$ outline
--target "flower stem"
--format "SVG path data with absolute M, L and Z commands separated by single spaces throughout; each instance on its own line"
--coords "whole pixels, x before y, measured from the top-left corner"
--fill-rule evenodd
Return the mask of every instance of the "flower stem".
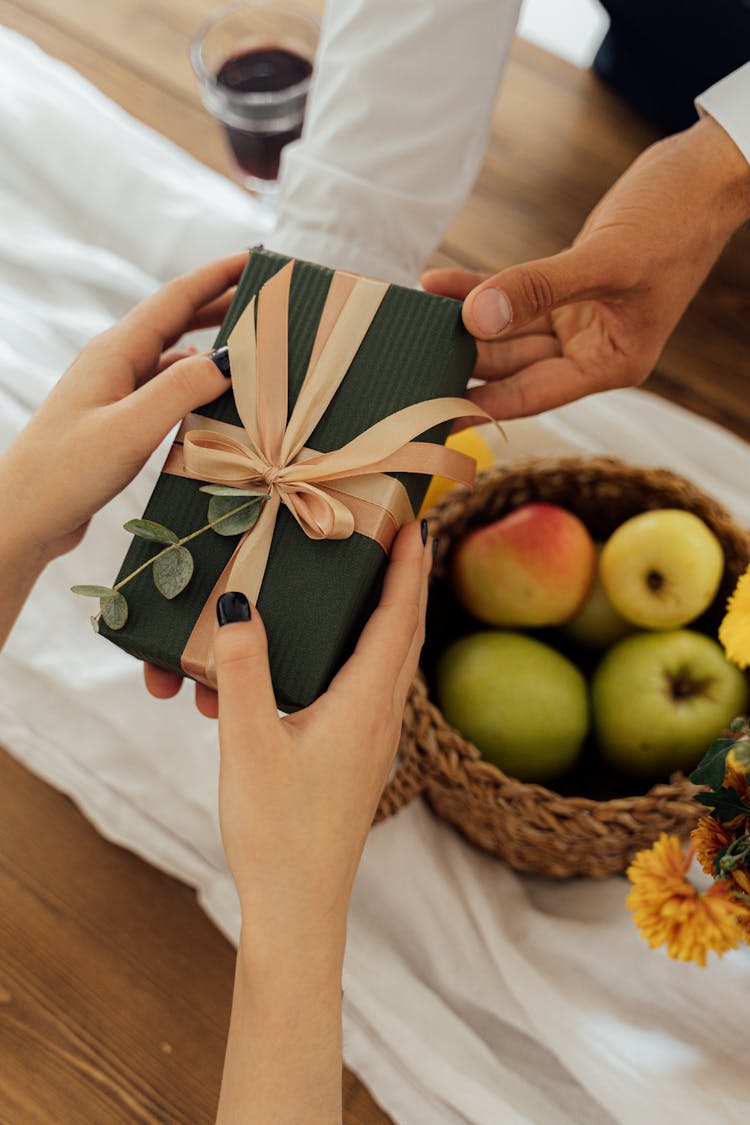
M 217 519 L 207 523 L 197 530 L 169 545 L 142 564 L 130 574 L 114 585 L 113 589 L 118 591 L 144 570 L 151 566 L 159 559 L 171 551 L 181 547 L 218 524 L 244 510 L 254 504 L 263 502 L 264 497 L 253 497 L 248 501 L 226 513 Z

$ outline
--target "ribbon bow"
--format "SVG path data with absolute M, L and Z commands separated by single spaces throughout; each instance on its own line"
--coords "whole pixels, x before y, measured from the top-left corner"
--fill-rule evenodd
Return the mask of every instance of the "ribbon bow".
M 213 429 L 187 431 L 184 440 L 184 464 L 191 475 L 206 481 L 242 487 L 266 484 L 270 496 L 254 529 L 244 537 L 233 563 L 226 587 L 239 590 L 256 602 L 280 504 L 284 504 L 310 539 L 344 539 L 369 524 L 361 501 L 371 505 L 373 492 L 385 488 L 386 512 L 388 495 L 399 482 L 383 477 L 388 472 L 413 472 L 442 475 L 472 485 L 476 466 L 470 457 L 439 445 L 411 441 L 414 437 L 449 419 L 477 415 L 477 406 L 460 398 L 442 398 L 412 405 L 380 421 L 337 450 L 318 454 L 304 445 L 328 407 L 356 353 L 387 290 L 387 284 L 342 273 L 334 274 L 304 382 L 288 423 L 287 344 L 288 301 L 293 262 L 289 263 L 264 286 L 258 297 L 257 330 L 255 314 L 256 297 L 249 303 L 228 339 L 234 398 L 245 431 L 236 436 Z M 398 502 L 399 512 L 388 521 L 392 527 L 375 536 L 388 547 L 403 518 L 404 504 Z

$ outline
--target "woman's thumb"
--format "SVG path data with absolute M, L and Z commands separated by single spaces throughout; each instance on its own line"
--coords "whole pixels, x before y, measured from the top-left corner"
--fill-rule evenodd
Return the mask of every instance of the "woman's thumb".
M 593 256 L 583 244 L 545 259 L 539 259 L 506 269 L 480 284 L 466 297 L 463 308 L 463 319 L 466 327 L 477 339 L 490 340 L 520 329 L 562 305 L 601 294 L 603 272 L 600 255 Z
M 230 591 L 222 594 L 217 603 L 217 614 L 220 627 L 214 639 L 214 656 L 219 697 L 219 714 L 223 743 L 225 734 L 240 737 L 243 742 L 259 736 L 277 721 L 277 711 L 271 679 L 265 630 L 257 610 L 241 592 Z

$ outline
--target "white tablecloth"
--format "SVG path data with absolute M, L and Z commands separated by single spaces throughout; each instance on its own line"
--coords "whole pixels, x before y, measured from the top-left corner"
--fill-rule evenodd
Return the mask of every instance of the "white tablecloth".
M 659 1125 L 671 1119 L 710 1125 L 746 1121 L 750 1091 L 746 1054 L 750 952 L 738 951 L 705 969 L 673 963 L 641 943 L 624 909 L 625 881 L 558 883 L 523 877 L 471 848 L 418 802 L 372 832 L 353 896 L 345 974 L 345 1057 L 401 1125 L 537 1123 Z M 0 445 L 12 438 L 82 344 L 159 282 L 198 262 L 258 240 L 261 222 L 249 197 L 131 119 L 68 69 L 10 32 L 0 31 L 0 68 L 4 110 L 0 123 Z M 160 461 L 158 454 L 137 481 L 97 518 L 81 549 L 50 567 L 32 596 L 0 661 L 0 741 L 31 769 L 70 795 L 104 835 L 195 886 L 202 906 L 231 939 L 238 933 L 237 904 L 220 845 L 215 804 L 217 753 L 215 726 L 195 714 L 189 693 L 165 705 L 145 695 L 140 666 L 90 632 L 85 606 L 67 592 L 71 582 L 111 579 L 128 540 L 120 524 L 142 510 Z M 688 473 L 750 525 L 750 450 L 732 436 L 642 392 L 629 390 L 582 402 L 539 420 L 511 423 L 505 457 L 573 450 L 613 453 L 643 464 L 660 463 Z

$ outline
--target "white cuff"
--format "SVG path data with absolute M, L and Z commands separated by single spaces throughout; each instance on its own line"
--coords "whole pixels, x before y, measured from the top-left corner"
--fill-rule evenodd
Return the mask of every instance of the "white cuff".
M 739 69 L 718 82 L 698 97 L 695 103 L 700 114 L 707 114 L 716 120 L 729 135 L 750 164 L 750 61 Z

